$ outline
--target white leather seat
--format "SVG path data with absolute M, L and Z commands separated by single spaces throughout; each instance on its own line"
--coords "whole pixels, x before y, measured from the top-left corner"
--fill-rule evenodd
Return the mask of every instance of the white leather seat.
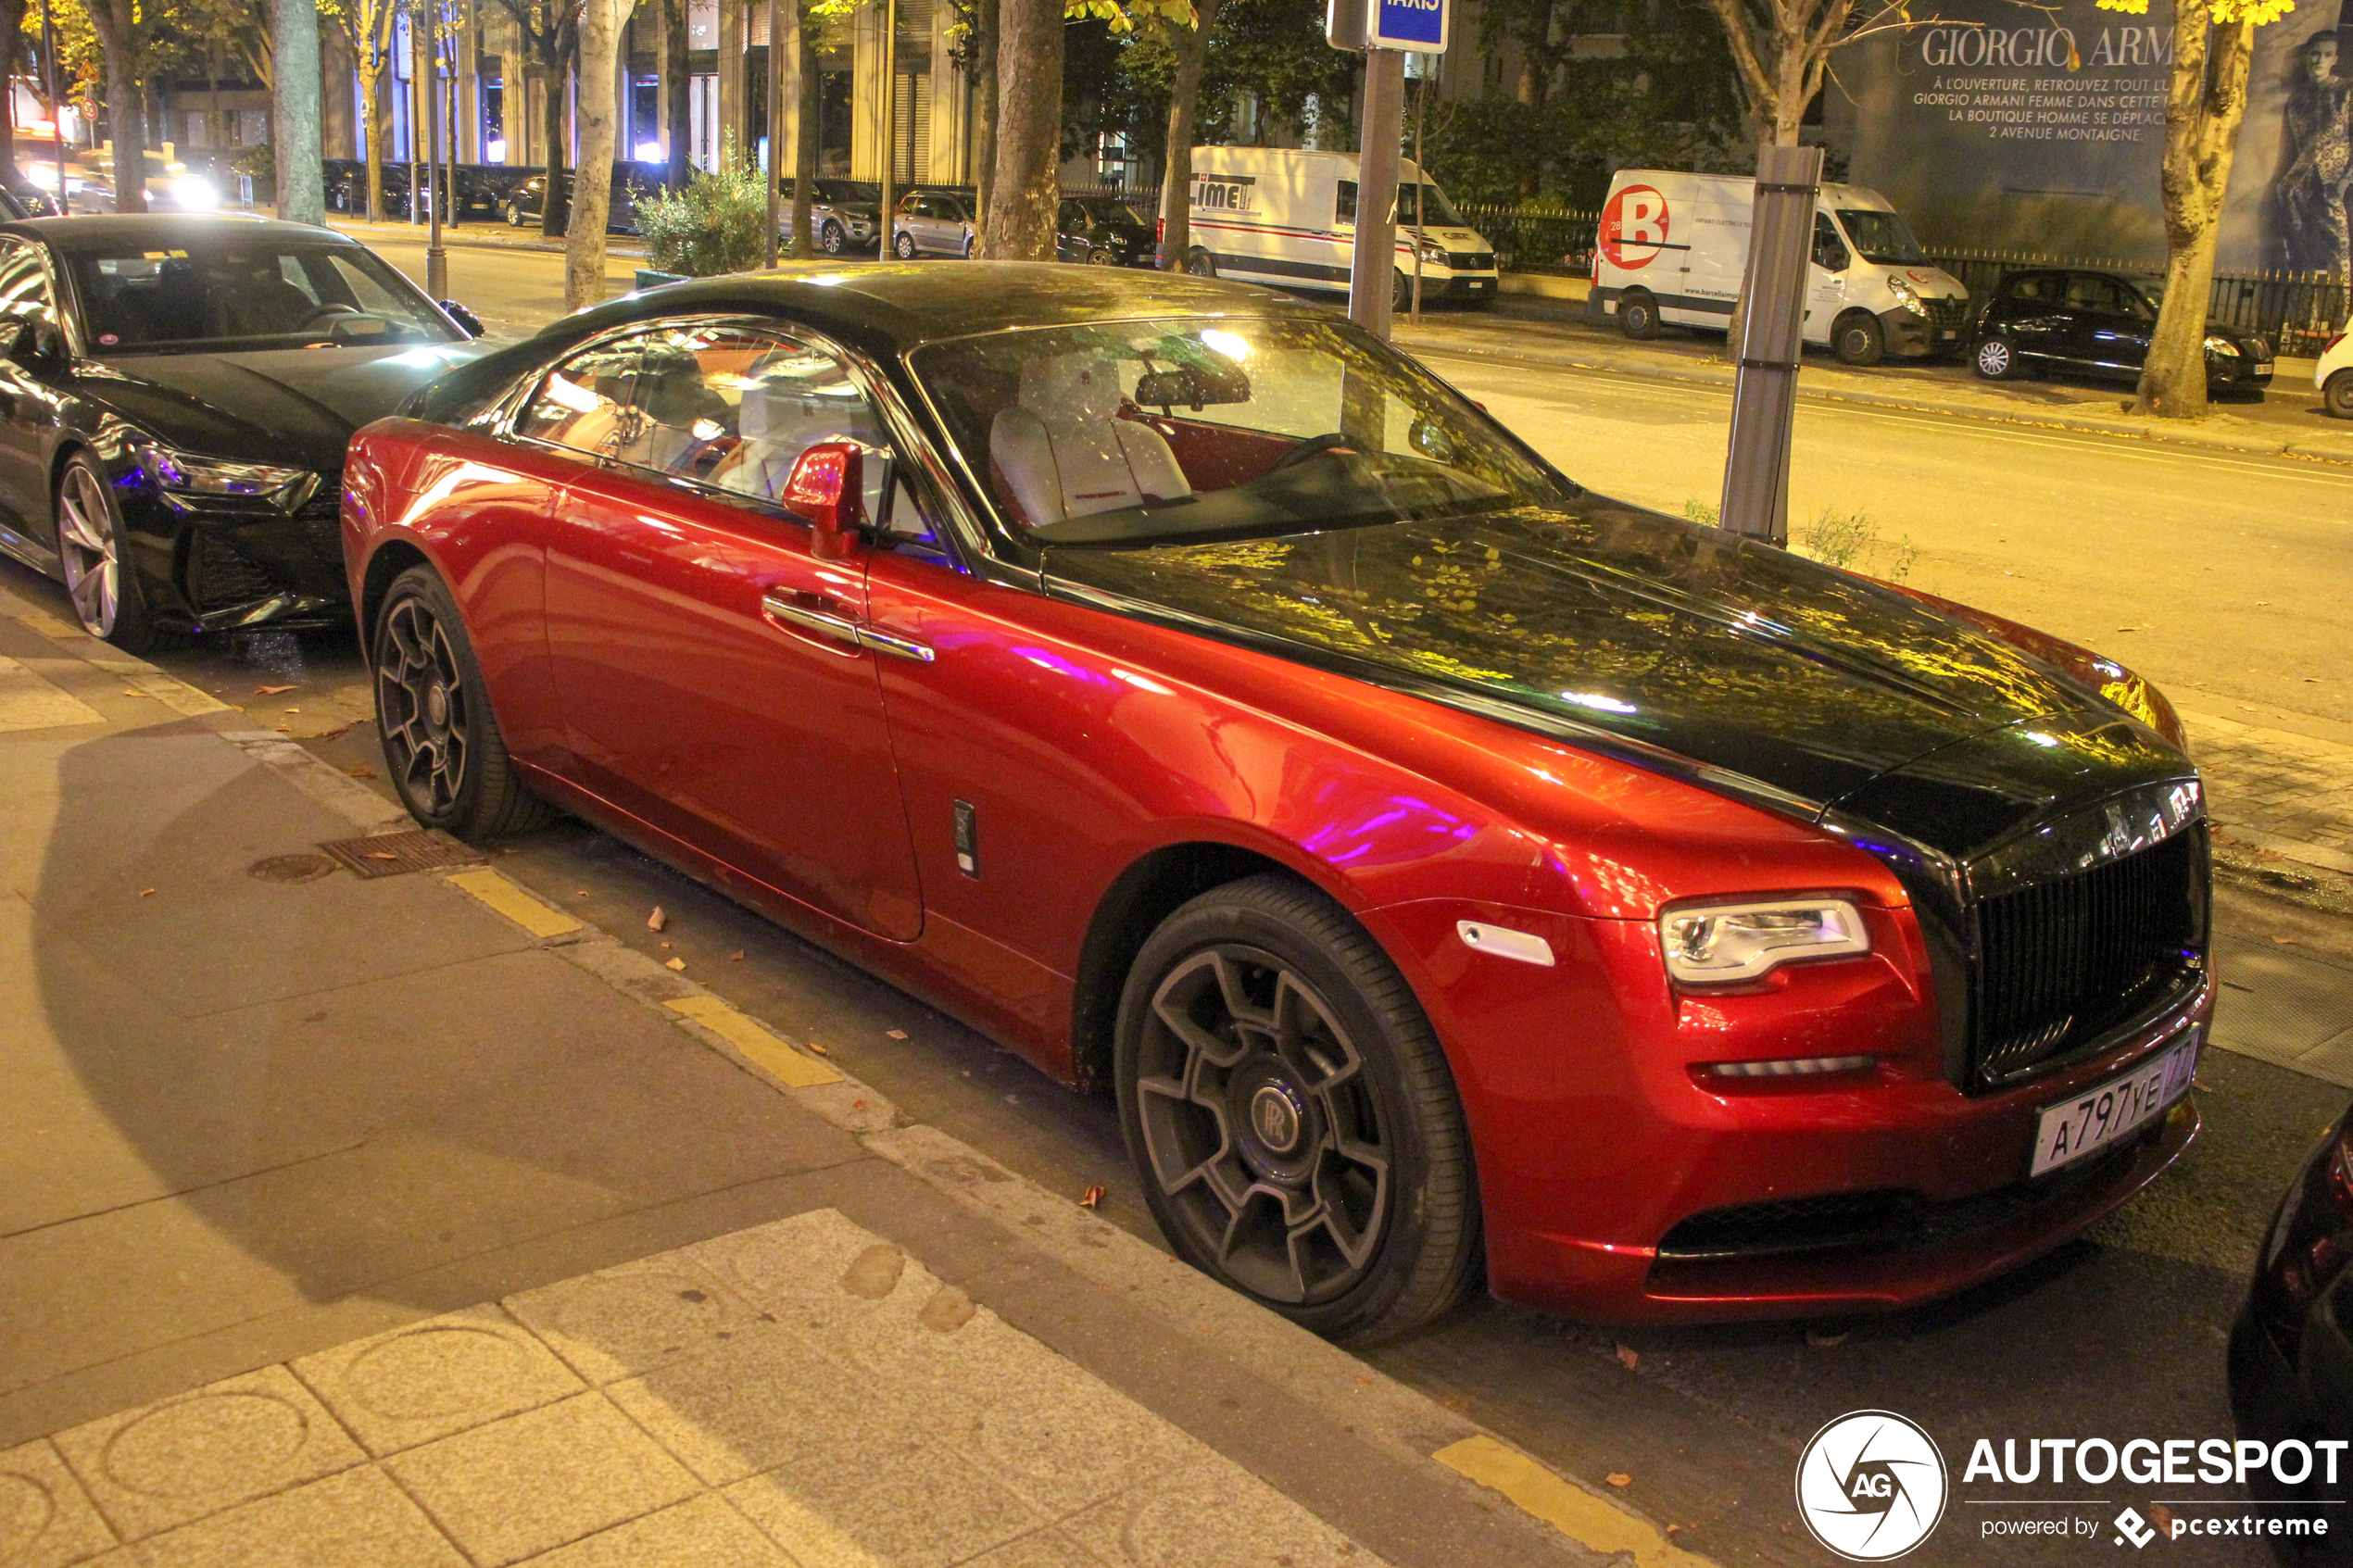
M 869 453 L 863 467 L 866 516 L 877 517 L 887 470 L 877 451 L 880 433 L 874 425 L 864 400 L 844 379 L 830 383 L 831 395 L 819 394 L 818 384 L 800 377 L 767 377 L 744 388 L 739 412 L 741 445 L 711 480 L 724 488 L 771 500 L 779 500 L 795 464 L 808 446 L 822 441 L 853 440 Z
M 998 412 L 991 428 L 990 457 L 1028 523 L 1033 526 L 1190 494 L 1192 489 L 1163 436 L 1145 425 L 1117 417 L 1122 401 L 1117 361 L 1108 354 L 1083 351 L 1031 361 L 1023 370 L 1018 403 Z

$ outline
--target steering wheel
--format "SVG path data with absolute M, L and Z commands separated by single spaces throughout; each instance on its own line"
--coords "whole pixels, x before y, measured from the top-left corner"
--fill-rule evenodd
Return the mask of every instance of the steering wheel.
M 1331 433 L 1302 440 L 1277 458 L 1265 471 L 1270 474 L 1351 445 L 1352 438 L 1343 433 Z
M 337 302 L 321 305 L 302 320 L 296 327 L 296 331 L 308 331 L 326 318 L 366 314 L 356 307 L 348 304 Z

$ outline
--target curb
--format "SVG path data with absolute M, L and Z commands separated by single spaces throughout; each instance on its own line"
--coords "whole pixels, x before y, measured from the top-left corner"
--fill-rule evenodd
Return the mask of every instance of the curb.
M 879 1093 L 696 983 L 552 905 L 494 869 L 422 873 L 484 903 L 547 950 L 678 1028 L 961 1207 L 1120 1298 L 1172 1335 L 1209 1335 L 1238 1370 L 1311 1406 L 1436 1485 L 1491 1512 L 1501 1498 L 1537 1544 L 1568 1554 L 1565 1561 L 1629 1561 L 1640 1568 L 1715 1568 L 1711 1562 L 1672 1543 L 1663 1527 L 1601 1488 L 1555 1473 L 1473 1422 L 1013 1172 L 950 1135 L 917 1123 Z M 250 717 L 153 665 L 122 654 L 0 586 L 0 614 L 10 615 L 85 661 L 130 681 L 176 712 L 194 719 L 369 835 L 413 830 L 413 818 L 283 734 L 249 729 Z

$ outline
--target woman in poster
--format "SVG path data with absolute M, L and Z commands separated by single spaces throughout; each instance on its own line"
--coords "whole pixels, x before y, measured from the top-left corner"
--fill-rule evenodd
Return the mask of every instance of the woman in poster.
M 2284 266 L 2290 271 L 2346 275 L 2353 270 L 2353 224 L 2348 223 L 2348 194 L 2353 193 L 2353 77 L 2347 76 L 2343 43 L 2353 30 L 2353 0 L 2347 0 L 2339 27 L 2318 31 L 2296 51 L 2294 81 L 2284 109 L 2284 158 L 2273 187 L 2278 211 Z

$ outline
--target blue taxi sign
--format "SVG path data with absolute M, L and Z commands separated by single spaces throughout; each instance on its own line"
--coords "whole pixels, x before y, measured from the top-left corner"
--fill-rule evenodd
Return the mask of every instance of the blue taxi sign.
M 1428 54 L 1441 54 L 1447 49 L 1451 7 L 1450 0 L 1368 0 L 1367 46 Z

